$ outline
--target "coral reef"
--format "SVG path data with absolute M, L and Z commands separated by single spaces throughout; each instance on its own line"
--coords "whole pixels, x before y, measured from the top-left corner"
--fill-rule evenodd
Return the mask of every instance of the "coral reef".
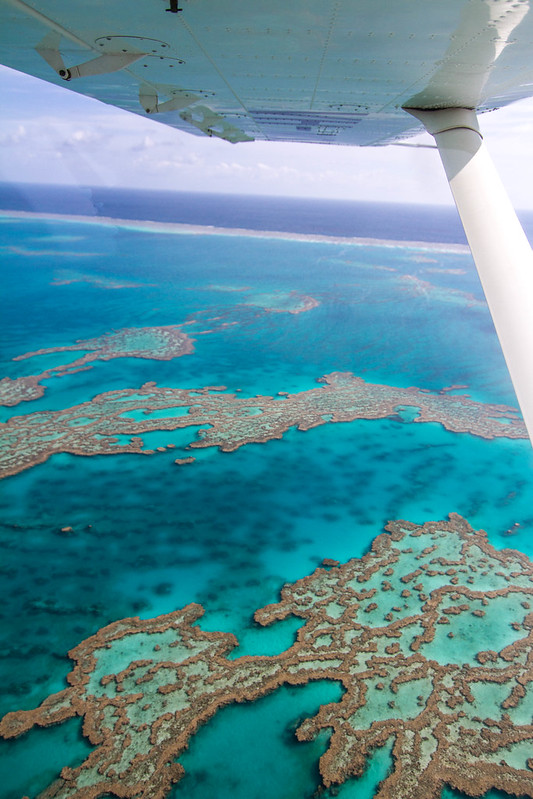
M 322 706 L 315 717 L 304 721 L 295 732 L 300 740 L 310 739 L 324 728 L 332 731 L 329 747 L 320 760 L 320 771 L 325 787 L 362 774 L 369 754 L 393 738 L 393 768 L 376 792 L 376 799 L 438 799 L 445 783 L 475 797 L 494 787 L 512 794 L 533 797 L 533 725 L 531 715 L 533 668 L 533 564 L 521 552 L 493 549 L 483 531 L 474 531 L 463 518 L 453 513 L 448 520 L 417 525 L 406 521 L 390 522 L 365 556 L 337 566 L 330 559 L 309 576 L 283 588 L 280 601 L 255 612 L 256 622 L 265 626 L 292 614 L 304 620 L 293 646 L 277 656 L 226 657 L 238 642 L 232 634 L 202 631 L 196 624 L 203 611 L 197 604 L 151 620 L 123 619 L 104 628 L 68 653 L 75 663 L 67 689 L 47 698 L 38 709 L 8 713 L 0 723 L 0 735 L 13 738 L 36 726 L 46 727 L 76 715 L 84 717 L 83 732 L 95 748 L 79 767 L 63 769 L 58 779 L 41 794 L 41 799 L 93 799 L 106 795 L 162 799 L 184 771 L 176 760 L 197 730 L 222 707 L 233 702 L 251 702 L 283 684 L 303 684 L 320 678 L 341 681 L 345 692 L 339 702 Z
M 74 351 L 87 351 L 85 355 L 70 364 L 56 367 L 52 371 L 70 371 L 96 360 L 104 361 L 119 358 L 130 357 L 160 360 L 169 360 L 193 352 L 192 340 L 182 330 L 183 325 L 164 326 L 133 328 L 125 328 L 90 339 L 76 341 L 73 345 L 45 348 L 17 356 L 12 360 L 17 361 L 25 360 L 37 356 Z
M 318 300 L 310 296 L 300 294 L 294 290 L 290 292 L 282 292 L 260 293 L 252 295 L 246 300 L 244 304 L 260 307 L 265 311 L 273 313 L 284 313 L 297 314 L 309 311 L 321 305 Z
M 39 375 L 33 375 L 13 379 L 6 377 L 0 380 L 0 404 L 9 407 L 13 407 L 24 401 L 31 401 L 39 398 L 44 395 L 44 388 L 41 384 L 41 380 L 46 379 L 50 373 L 42 373 Z
M 105 361 L 128 357 L 158 360 L 170 360 L 194 352 L 193 339 L 181 330 L 184 324 L 158 327 L 126 328 L 91 339 L 79 340 L 73 345 L 45 348 L 17 356 L 12 360 L 19 361 L 39 356 L 74 351 L 86 351 L 83 356 L 69 363 L 53 367 L 39 374 L 12 379 L 7 377 L 0 380 L 0 405 L 14 406 L 23 401 L 31 401 L 44 395 L 43 381 L 52 377 L 71 374 L 91 368 L 90 364 L 95 361 Z
M 221 392 L 219 386 L 196 389 L 164 388 L 150 382 L 140 388 L 107 392 L 79 405 L 59 411 L 45 411 L 15 417 L 0 425 L 0 443 L 1 447 L 0 478 L 12 475 L 45 461 L 53 454 L 62 452 L 86 456 L 125 453 L 153 454 L 153 450 L 143 449 L 141 434 L 156 430 L 170 431 L 190 427 L 200 427 L 188 450 L 216 446 L 227 453 L 249 443 L 261 443 L 280 438 L 291 426 L 303 431 L 328 423 L 346 422 L 358 419 L 372 420 L 395 416 L 403 409 L 418 409 L 412 421 L 416 423 L 437 422 L 452 432 L 468 433 L 489 439 L 494 437 L 527 438 L 525 427 L 517 411 L 507 406 L 485 404 L 471 400 L 467 395 L 435 393 L 413 387 L 404 388 L 368 383 L 351 373 L 334 372 L 318 380 L 322 386 L 298 393 L 246 398 Z
M 100 288 L 108 290 L 117 290 L 131 288 L 144 288 L 156 285 L 152 283 L 144 283 L 105 276 L 86 273 L 71 269 L 57 269 L 54 274 L 54 278 L 49 285 L 62 286 L 77 283 L 85 283 Z
M 243 305 L 254 306 L 258 307 L 267 312 L 297 314 L 309 311 L 319 306 L 320 302 L 315 298 L 309 295 L 305 295 L 295 291 L 286 291 L 278 290 L 270 292 L 263 292 L 251 293 L 251 286 L 237 286 L 226 284 L 209 284 L 205 290 L 224 292 L 230 293 L 241 292 L 246 295 L 243 299 Z

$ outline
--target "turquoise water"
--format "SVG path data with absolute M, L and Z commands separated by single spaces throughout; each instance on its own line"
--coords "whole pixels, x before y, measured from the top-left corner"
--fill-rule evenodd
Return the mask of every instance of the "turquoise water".
M 277 599 L 281 586 L 310 572 L 326 557 L 342 561 L 363 554 L 389 519 L 406 518 L 416 522 L 444 518 L 453 510 L 467 517 L 474 527 L 483 527 L 496 547 L 512 546 L 533 556 L 533 459 L 528 441 L 488 440 L 448 432 L 438 424 L 413 424 L 408 408 L 396 418 L 324 425 L 304 433 L 291 428 L 281 440 L 248 445 L 230 454 L 213 449 L 194 450 L 194 464 L 175 466 L 196 430 L 143 434 L 147 448 L 176 444 L 174 449 L 152 455 L 117 455 L 86 458 L 62 453 L 1 483 L 0 570 L 5 594 L 1 620 L 1 711 L 33 707 L 66 683 L 69 649 L 107 623 L 126 616 L 153 617 L 197 600 L 206 608 L 202 629 L 235 632 L 242 646 L 232 655 L 280 652 L 293 642 L 299 622 L 291 620 L 262 631 L 252 620 L 253 610 Z M 94 363 L 89 371 L 47 379 L 43 398 L 0 410 L 3 422 L 12 416 L 72 407 L 104 391 L 139 387 L 145 382 L 190 389 L 220 384 L 241 397 L 311 390 L 319 377 L 333 371 L 352 371 L 369 381 L 435 390 L 462 384 L 476 401 L 516 403 L 469 254 L 261 238 L 159 234 L 140 230 L 53 220 L 8 219 L 0 228 L 4 293 L 1 301 L 3 374 L 16 378 L 72 361 L 82 353 L 65 352 L 13 362 L 13 357 L 42 348 L 65 346 L 124 328 L 194 323 L 184 329 L 195 341 L 195 353 L 168 362 L 129 358 Z M 328 741 L 300 744 L 293 738 L 293 720 L 314 713 L 336 688 L 319 684 L 283 690 L 252 705 L 226 709 L 203 729 L 183 760 L 189 774 L 172 796 L 215 796 L 207 764 L 221 762 L 217 752 L 231 730 L 237 730 L 244 760 L 224 790 L 235 799 L 253 796 L 261 774 L 285 763 L 292 794 L 273 772 L 271 796 L 308 798 L 318 785 L 316 763 Z M 51 780 L 47 748 L 53 739 L 59 767 L 83 759 L 86 745 L 64 726 L 35 733 L 0 747 L 0 773 L 8 799 L 39 793 Z M 321 305 L 303 314 L 275 313 L 247 304 L 247 296 L 291 292 L 314 297 Z M 390 752 L 377 751 L 365 777 L 341 787 L 342 799 L 369 799 L 390 765 Z M 253 750 L 254 729 L 266 729 L 264 749 Z M 76 282 L 53 284 L 65 269 L 76 271 Z M 250 295 L 220 289 L 249 285 Z M 521 526 L 513 537 L 504 534 L 517 520 Z M 164 420 L 167 411 L 149 415 Z
M 298 799 L 303 796 L 311 796 L 320 782 L 318 760 L 326 750 L 329 736 L 323 734 L 313 741 L 294 745 L 294 731 L 303 719 L 314 714 L 321 704 L 339 700 L 343 690 L 335 683 L 318 682 L 302 687 L 284 687 L 253 704 L 235 705 L 221 710 L 214 719 L 201 730 L 180 760 L 186 769 L 186 777 L 169 794 L 174 799 L 184 796 L 193 796 L 197 799 L 231 799 L 235 796 L 247 796 L 251 799 L 275 799 L 282 796 L 286 799 Z

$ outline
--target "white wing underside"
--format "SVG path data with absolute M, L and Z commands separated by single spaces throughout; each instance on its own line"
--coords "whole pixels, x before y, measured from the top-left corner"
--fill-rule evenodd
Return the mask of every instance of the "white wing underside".
M 359 145 L 387 144 L 421 131 L 421 124 L 402 110 L 406 107 L 433 109 L 453 106 L 486 111 L 533 94 L 533 20 L 528 0 L 256 0 L 182 0 L 178 11 L 174 0 L 93 0 L 84 3 L 61 0 L 0 0 L 0 61 L 10 67 L 62 85 L 68 77 L 68 88 L 139 114 L 153 114 L 161 122 L 192 133 L 218 136 L 234 142 L 256 139 Z

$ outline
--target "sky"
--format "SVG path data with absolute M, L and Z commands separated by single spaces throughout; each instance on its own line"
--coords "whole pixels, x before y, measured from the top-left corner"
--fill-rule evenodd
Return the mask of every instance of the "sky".
M 82 96 L 66 88 L 47 83 L 0 66 L 0 89 L 2 100 L 2 121 L 0 129 L 0 181 L 116 186 L 187 191 L 313 197 L 449 205 L 453 203 L 436 149 L 393 146 L 368 148 L 273 142 L 255 142 L 233 145 L 219 139 L 194 136 Z M 480 122 L 485 141 L 515 207 L 519 209 L 533 209 L 533 162 L 531 158 L 531 144 L 533 140 L 533 98 L 481 116 Z M 425 133 L 409 141 L 431 145 L 434 141 Z

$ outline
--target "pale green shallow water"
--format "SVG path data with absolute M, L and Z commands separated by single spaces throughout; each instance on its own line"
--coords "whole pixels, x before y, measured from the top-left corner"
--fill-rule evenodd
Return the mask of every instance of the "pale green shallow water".
M 198 600 L 206 609 L 202 629 L 234 631 L 242 645 L 232 655 L 278 653 L 293 642 L 299 621 L 290 620 L 262 631 L 252 621 L 253 610 L 277 599 L 281 586 L 312 571 L 326 557 L 342 560 L 362 555 L 388 519 L 405 518 L 416 522 L 444 518 L 454 510 L 486 530 L 495 547 L 514 546 L 532 556 L 533 461 L 527 441 L 490 441 L 449 433 L 437 424 L 414 424 L 408 408 L 396 419 L 324 425 L 304 433 L 291 429 L 281 439 L 224 454 L 212 449 L 185 451 L 197 429 L 142 435 L 147 448 L 176 444 L 175 450 L 150 456 L 123 455 L 82 458 L 65 454 L 2 482 L 0 543 L 3 586 L 1 683 L 3 711 L 32 707 L 64 684 L 70 648 L 108 622 L 136 614 L 149 618 Z M 14 377 L 54 366 L 54 355 L 15 363 L 10 359 L 29 350 L 65 345 L 125 327 L 178 324 L 193 316 L 199 324 L 186 329 L 192 336 L 214 317 L 237 324 L 196 339 L 194 354 L 167 362 L 127 358 L 94 365 L 90 371 L 49 379 L 43 399 L 1 410 L 1 417 L 72 407 L 103 391 L 138 387 L 146 382 L 191 389 L 220 384 L 243 397 L 314 389 L 318 377 L 332 371 L 352 371 L 370 381 L 435 390 L 464 383 L 477 401 L 515 402 L 469 256 L 426 252 L 432 263 L 419 261 L 405 248 L 359 248 L 283 240 L 166 235 L 69 223 L 20 221 L 1 225 L 2 242 L 42 248 L 37 239 L 53 235 L 55 248 L 97 253 L 84 258 L 4 254 L 3 373 Z M 248 799 L 253 796 L 310 799 L 318 783 L 316 764 L 328 741 L 301 744 L 293 736 L 294 724 L 334 697 L 339 686 L 316 683 L 300 689 L 283 689 L 253 705 L 225 709 L 200 732 L 183 761 L 189 774 L 172 796 Z M 53 771 L 84 757 L 87 747 L 74 723 L 36 732 L 0 748 L 0 772 L 6 799 L 35 794 L 49 783 Z M 246 304 L 240 293 L 207 288 L 210 284 L 251 287 L 251 295 L 296 291 L 319 299 L 320 306 L 304 314 L 272 313 Z M 391 763 L 389 750 L 376 751 L 365 776 L 340 788 L 341 799 L 369 799 Z M 93 277 L 142 283 L 144 287 L 107 290 L 90 281 L 51 286 L 57 267 L 70 259 L 78 271 Z M 434 640 L 431 657 L 447 659 L 451 643 L 445 636 Z M 500 636 L 500 619 L 487 619 L 487 640 Z M 433 283 L 435 290 L 420 292 L 406 274 Z M 178 468 L 174 458 L 194 454 L 196 463 Z M 424 271 L 429 268 L 466 270 L 464 275 Z M 504 534 L 517 520 L 522 525 L 512 538 Z M 60 353 L 57 364 L 78 357 L 77 353 Z M 479 702 L 494 703 L 494 697 L 480 691 Z M 465 646 L 469 630 L 452 645 Z M 225 766 L 232 750 L 234 767 Z M 167 418 L 162 410 L 149 418 Z

